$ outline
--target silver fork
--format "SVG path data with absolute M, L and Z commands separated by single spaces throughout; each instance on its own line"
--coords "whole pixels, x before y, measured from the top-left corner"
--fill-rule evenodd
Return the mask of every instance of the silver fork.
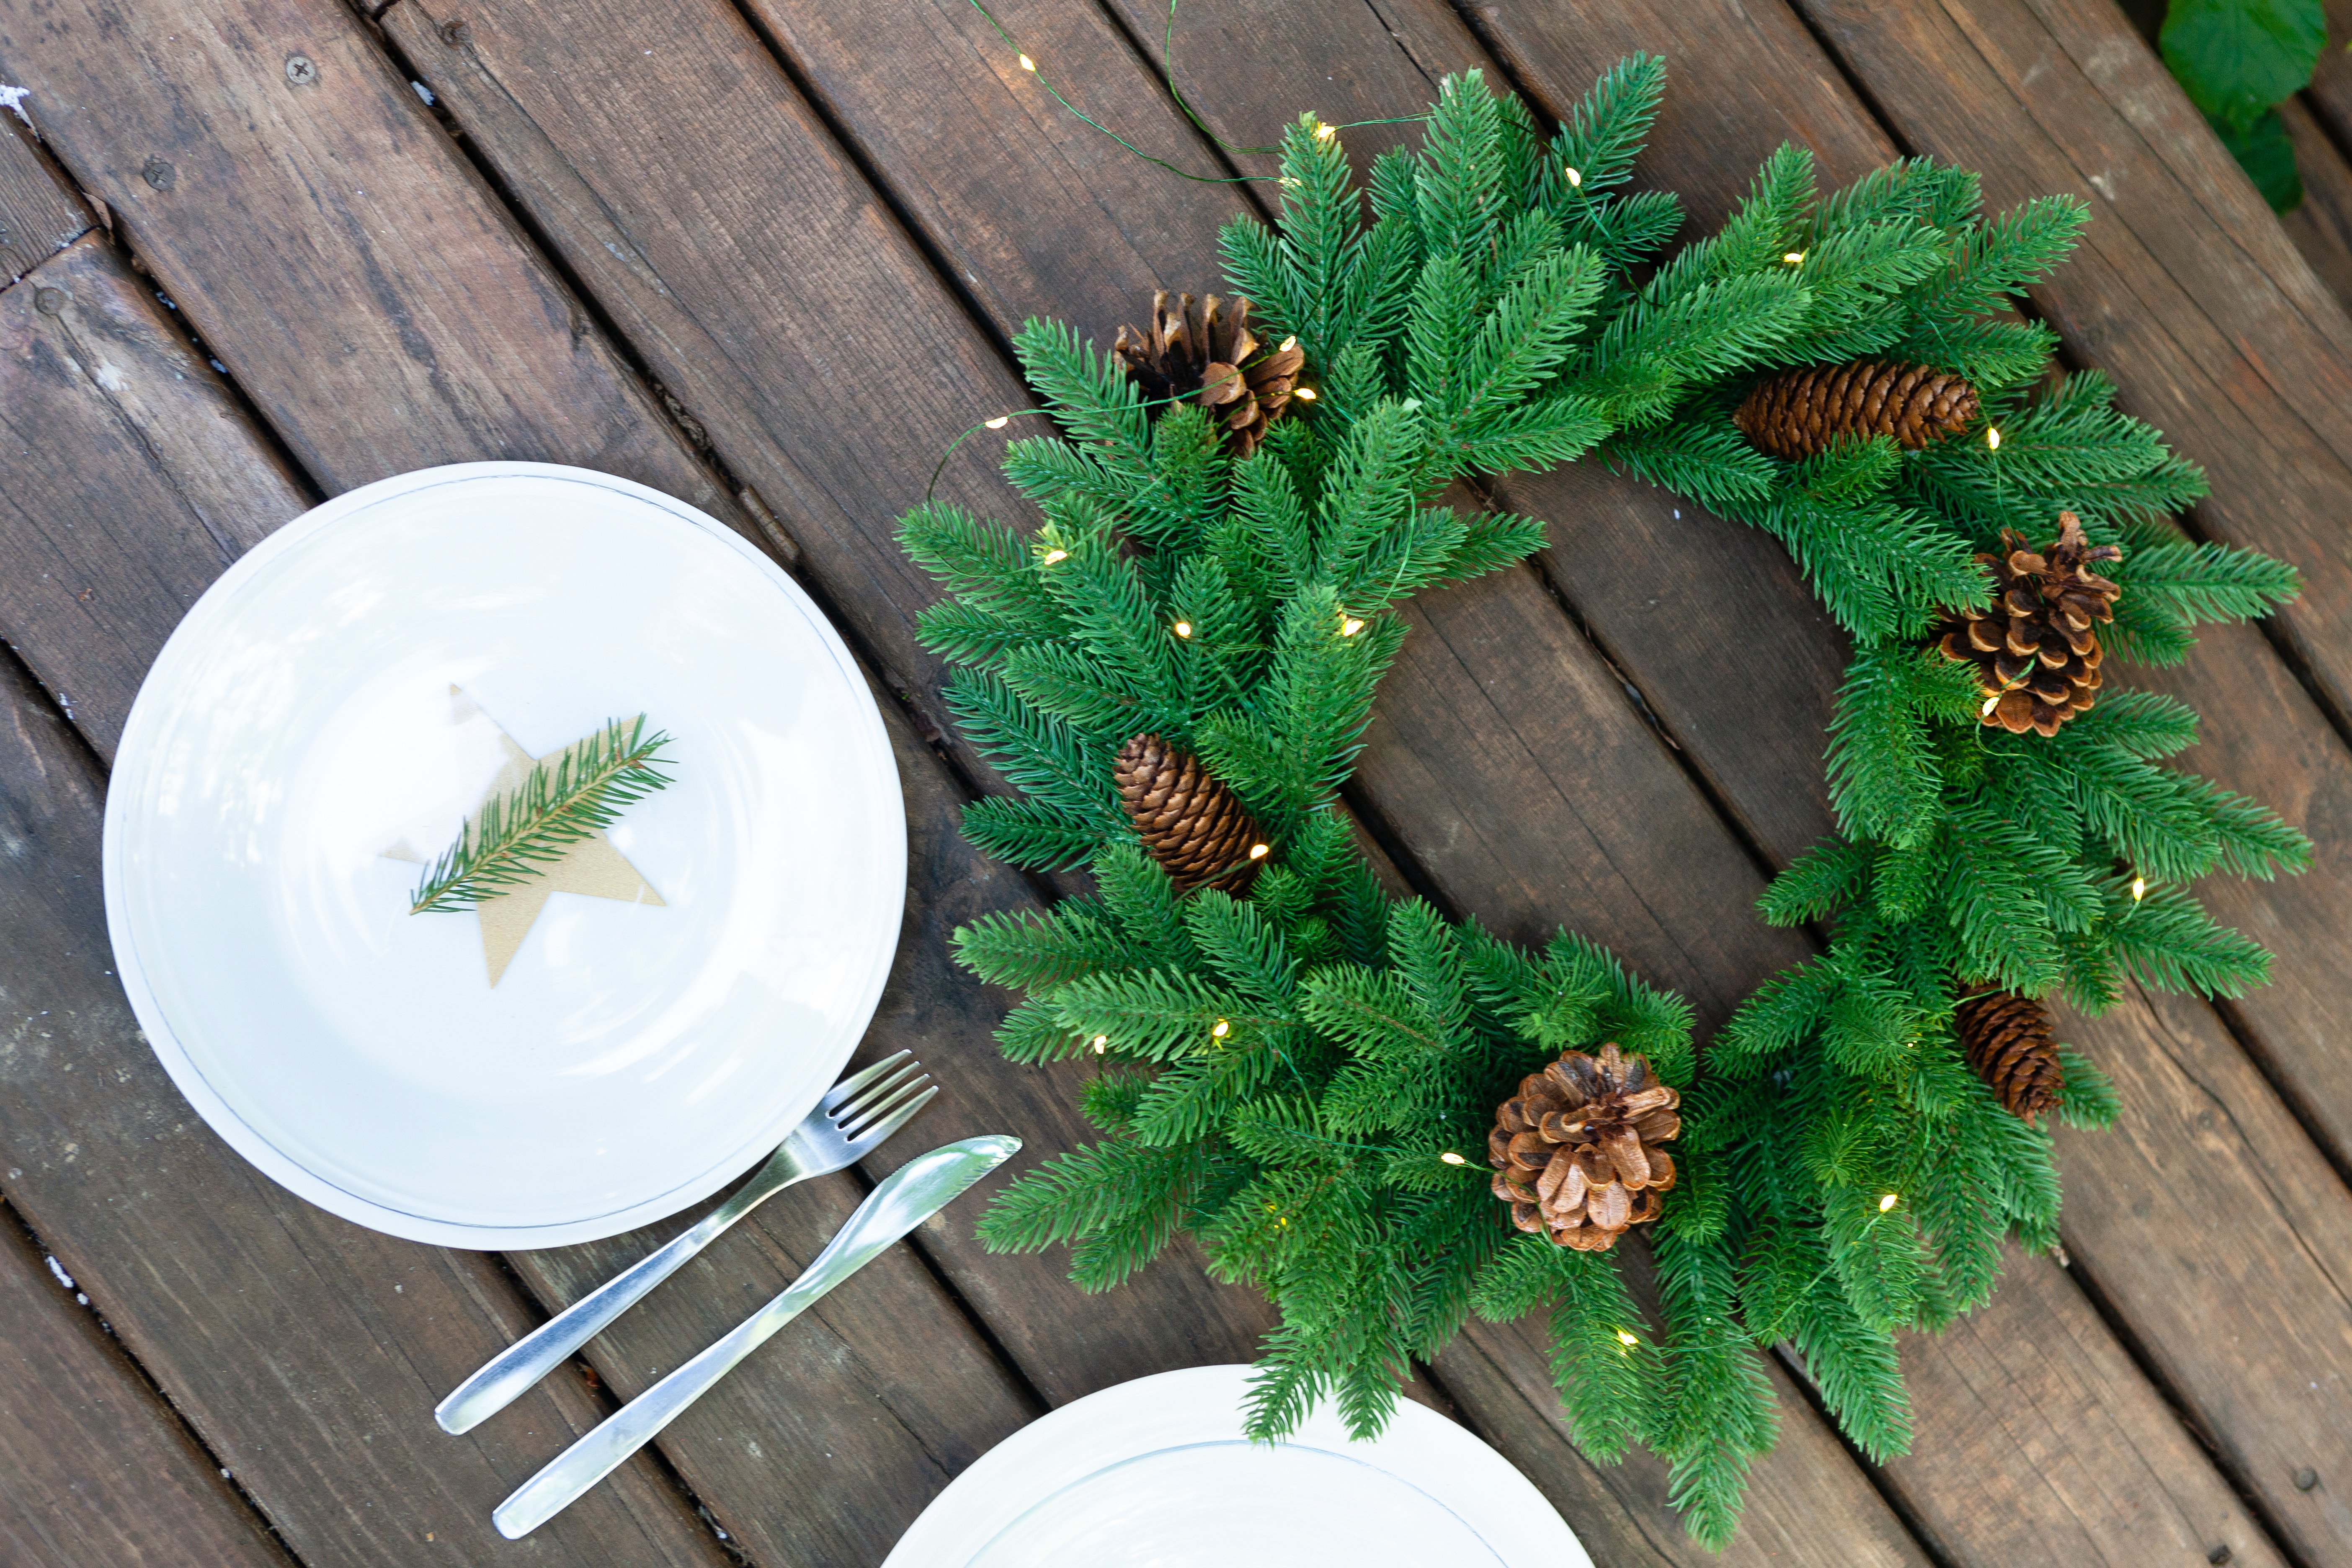
M 742 1189 L 698 1224 L 562 1311 L 486 1364 L 436 1406 L 436 1420 L 448 1434 L 462 1434 L 509 1405 L 764 1200 L 797 1182 L 838 1171 L 855 1163 L 907 1124 L 940 1090 L 903 1049 L 835 1085 Z

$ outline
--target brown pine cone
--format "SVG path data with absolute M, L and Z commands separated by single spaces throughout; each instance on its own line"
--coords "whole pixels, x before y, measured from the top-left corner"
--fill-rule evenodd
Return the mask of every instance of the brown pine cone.
M 1629 1226 L 1655 1220 L 1662 1210 L 1661 1195 L 1675 1184 L 1675 1162 L 1659 1145 L 1679 1135 L 1678 1091 L 1655 1080 L 1645 1057 L 1625 1057 L 1614 1042 L 1604 1044 L 1598 1058 L 1573 1051 L 1522 1081 L 1517 1096 L 1502 1103 L 1489 1138 L 1489 1163 L 1497 1172 L 1490 1185 L 1496 1196 L 1510 1204 L 1515 1226 L 1579 1250 L 1607 1251 Z
M 1824 451 L 1841 436 L 1891 435 L 1906 449 L 1918 449 L 1965 431 L 1979 416 L 1979 399 L 1973 387 L 1960 377 L 1916 365 L 1858 359 L 1840 365 L 1801 368 L 1780 373 L 1756 384 L 1734 416 L 1735 424 L 1760 450 L 1793 461 Z
M 2117 545 L 2089 546 L 2075 513 L 2060 513 L 2061 536 L 2038 554 L 2016 531 L 2002 530 L 2000 554 L 1980 553 L 1975 559 L 1992 572 L 1998 590 L 1990 607 L 1955 611 L 1931 633 L 1947 658 L 1976 664 L 1985 700 L 1979 721 L 2020 734 L 2030 728 L 2046 738 L 2059 726 L 2093 705 L 2102 683 L 2103 651 L 2092 626 L 2111 621 L 2120 585 L 2088 570 L 2091 564 L 2121 559 Z
M 1285 412 L 1305 357 L 1293 338 L 1268 352 L 1248 325 L 1250 300 L 1235 298 L 1229 306 L 1213 294 L 1198 304 L 1189 293 L 1171 297 L 1164 290 L 1155 292 L 1149 331 L 1121 326 L 1112 350 L 1152 402 L 1198 395 L 1202 405 L 1223 427 L 1226 449 L 1244 458 L 1255 449 L 1270 421 Z
M 1147 850 L 1171 877 L 1180 894 L 1210 885 L 1237 895 L 1248 887 L 1268 851 L 1267 841 L 1235 795 L 1192 757 L 1155 734 L 1139 734 L 1125 744 L 1115 763 L 1115 778 L 1123 803 Z
M 1969 1065 L 2012 1113 L 2032 1125 L 2058 1104 L 2063 1068 L 2047 1010 L 2039 1000 L 2012 993 L 1991 993 L 1960 1003 L 1954 1020 Z

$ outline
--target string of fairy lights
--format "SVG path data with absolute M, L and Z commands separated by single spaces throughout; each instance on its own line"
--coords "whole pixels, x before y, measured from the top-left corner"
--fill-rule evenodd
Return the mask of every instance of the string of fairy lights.
M 1141 160 L 1187 181 L 1203 184 L 1289 183 L 1274 174 L 1199 174 L 1144 150 L 1072 102 L 982 0 L 969 2 L 1012 53 L 1020 70 L 1035 78 L 1040 87 L 1066 112 Z M 1277 155 L 1279 146 L 1241 146 L 1226 142 L 1195 110 L 1177 85 L 1171 58 L 1178 0 L 1171 0 L 1162 47 L 1160 77 L 1171 98 L 1190 122 L 1220 151 L 1234 156 Z M 941 455 L 924 494 L 929 503 L 950 458 L 965 441 L 982 431 L 1003 430 L 1015 419 L 1046 414 L 1045 408 L 1028 408 L 986 417 L 959 434 Z M 1317 121 L 1314 136 L 1327 142 L 1343 129 L 1425 121 L 1426 113 L 1337 123 Z M 1989 422 L 1983 436 L 1999 486 L 2001 431 Z M 1878 1199 L 1871 1226 L 1897 1207 L 1901 1194 L 1888 1191 Z M 1352 637 L 1363 629 L 1364 620 L 1341 610 L 1339 618 L 1339 635 Z M 1049 544 L 1039 552 L 1040 565 L 1050 567 L 1068 558 L 1068 550 Z M 1223 1042 L 1232 1034 L 1231 1021 L 1219 1017 L 1208 1032 L 1213 1042 Z M 1629 1354 L 1642 1342 L 1634 1332 L 1620 1327 L 1614 1335 Z M 1451 1167 L 1467 1165 L 1468 1158 L 1457 1151 L 1444 1150 L 1435 1157 Z M 2128 889 L 2136 906 L 2144 898 L 2149 882 L 2137 874 Z M 1562 170 L 1568 184 L 1582 196 L 1583 175 L 1572 165 Z M 1108 1035 L 1097 1034 L 1088 1044 L 1093 1055 L 1105 1055 L 1112 1045 Z M 1194 395 L 1189 393 L 1137 404 L 1139 409 L 1181 402 Z M 1191 640 L 1194 627 L 1181 618 L 1170 628 L 1177 638 Z M 1791 268 L 1801 267 L 1807 258 L 1803 249 L 1791 249 L 1781 259 Z M 1310 386 L 1294 386 L 1290 395 L 1307 404 L 1318 395 Z M 1252 861 L 1265 858 L 1271 847 L 1261 841 L 1248 850 Z M 1292 336 L 1270 353 L 1288 352 L 1297 341 Z M 1997 705 L 2001 693 L 1996 691 L 1982 710 L 1989 714 Z M 1810 1291 L 1811 1284 L 1792 1299 L 1791 1310 Z

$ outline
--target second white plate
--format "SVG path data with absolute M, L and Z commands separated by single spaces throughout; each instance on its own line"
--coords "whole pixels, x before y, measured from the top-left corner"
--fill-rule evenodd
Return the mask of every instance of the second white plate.
M 1290 1568 L 1325 1563 L 1377 1568 L 1591 1568 L 1574 1534 L 1531 1483 L 1477 1437 L 1423 1406 L 1402 1401 L 1381 1437 L 1352 1442 L 1337 1415 L 1320 1409 L 1281 1445 L 1253 1445 L 1241 1437 L 1249 1365 L 1192 1368 L 1134 1380 L 1077 1400 L 1015 1433 L 960 1476 L 918 1517 L 883 1568 Z
M 152 1046 L 199 1112 L 239 1152 L 284 1185 L 346 1218 L 413 1239 L 474 1247 L 551 1247 L 617 1233 L 705 1198 L 778 1143 L 838 1072 L 871 1018 L 896 947 L 906 876 L 903 808 L 887 738 L 865 681 L 833 628 L 796 584 L 714 519 L 647 488 L 587 470 L 505 462 L 425 470 L 351 491 L 289 525 L 234 565 L 191 610 L 143 684 L 119 749 L 106 810 L 105 891 L 118 969 Z M 673 736 L 674 784 L 625 810 L 579 877 L 498 937 L 476 912 L 408 914 L 410 889 L 502 772 L 638 712 Z

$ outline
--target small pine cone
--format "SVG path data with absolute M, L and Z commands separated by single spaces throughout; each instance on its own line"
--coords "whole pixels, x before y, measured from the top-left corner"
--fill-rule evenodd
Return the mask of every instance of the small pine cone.
M 1180 894 L 1210 885 L 1239 896 L 1253 880 L 1269 847 L 1264 836 L 1234 794 L 1192 756 L 1155 734 L 1139 734 L 1125 744 L 1115 763 L 1115 777 L 1121 799 L 1148 852 L 1171 877 Z
M 1964 1001 L 1956 1011 L 1955 1023 L 1969 1066 L 1993 1091 L 2010 1111 L 2032 1125 L 2058 1104 L 2063 1070 L 2048 1013 L 2038 999 L 2011 993 L 1992 993 Z
M 1779 373 L 1756 385 L 1733 416 L 1736 425 L 1760 450 L 1792 461 L 1818 454 L 1841 437 L 1892 436 L 1906 449 L 1919 449 L 1966 430 L 1979 417 L 1979 403 L 1974 388 L 1960 377 L 1916 365 L 1858 359 L 1840 365 L 1802 368 Z
M 1511 1205 L 1515 1226 L 1579 1250 L 1606 1251 L 1630 1226 L 1654 1221 L 1662 1211 L 1662 1194 L 1676 1184 L 1675 1164 L 1659 1145 L 1679 1135 L 1678 1092 L 1655 1079 L 1645 1057 L 1625 1057 L 1614 1042 L 1604 1045 L 1598 1058 L 1572 1051 L 1521 1082 L 1517 1095 L 1500 1105 L 1488 1144 L 1494 1195 Z
M 2116 545 L 2090 546 L 2074 512 L 2060 513 L 2061 536 L 2040 553 L 2030 549 L 2025 537 L 2010 529 L 2001 531 L 2002 552 L 1975 557 L 1992 573 L 1997 590 L 1990 606 L 1953 611 L 1931 634 L 1946 658 L 1976 665 L 1984 699 L 1979 721 L 2020 734 L 2030 728 L 2046 738 L 2061 724 L 2092 707 L 2101 686 L 2103 653 L 2093 623 L 2110 623 L 2120 585 L 2088 570 L 2093 563 L 2119 560 L 2123 552 Z
M 1149 401 L 1195 396 L 1223 427 L 1226 449 L 1244 458 L 1255 450 L 1270 422 L 1286 411 L 1305 356 L 1294 339 L 1266 353 L 1248 324 L 1251 301 L 1236 298 L 1229 307 L 1213 294 L 1197 304 L 1190 293 L 1171 298 L 1165 290 L 1155 292 L 1148 331 L 1121 326 L 1112 352 L 1136 379 Z

